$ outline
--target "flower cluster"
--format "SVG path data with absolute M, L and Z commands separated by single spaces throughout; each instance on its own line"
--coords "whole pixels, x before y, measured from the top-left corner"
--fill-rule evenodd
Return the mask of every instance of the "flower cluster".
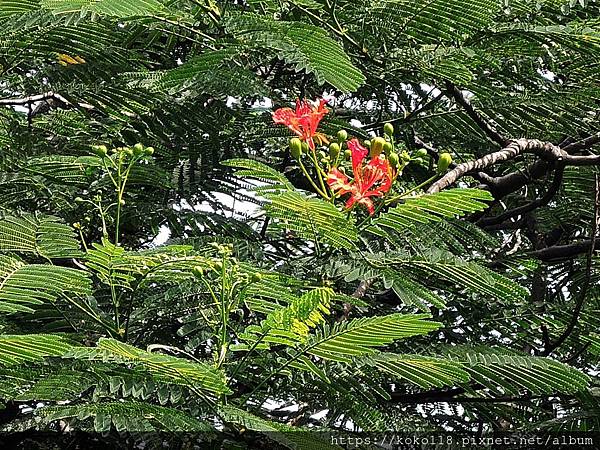
M 410 162 L 418 165 L 424 163 L 428 155 L 425 149 L 417 150 L 412 156 L 406 151 L 397 154 L 394 142 L 394 127 L 390 122 L 383 126 L 384 137 L 375 137 L 370 141 L 364 141 L 364 146 L 355 137 L 349 140 L 346 130 L 340 130 L 329 147 L 329 155 L 322 150 L 316 152 L 316 145 L 330 144 L 328 138 L 317 130 L 322 119 L 329 111 L 323 98 L 314 104 L 305 100 L 297 100 L 295 109 L 284 107 L 273 112 L 274 123 L 285 125 L 298 136 L 290 139 L 290 152 L 292 157 L 297 160 L 300 169 L 318 194 L 331 202 L 337 197 L 348 195 L 345 205 L 348 211 L 358 205 L 366 208 L 370 215 L 374 215 L 376 210 L 373 199 L 384 197 L 389 193 L 395 180 Z M 445 153 L 439 156 L 438 167 L 438 174 L 446 170 L 453 159 L 449 154 Z M 417 190 L 432 180 L 436 175 L 423 183 L 399 196 L 394 197 L 394 201 Z M 347 177 L 343 162 L 344 158 L 351 160 L 352 178 Z M 316 178 L 310 172 L 305 165 L 307 162 L 313 166 Z M 344 145 L 346 150 L 342 152 Z
M 297 99 L 295 110 L 288 107 L 277 109 L 273 114 L 273 119 L 276 124 L 282 124 L 286 126 L 297 135 L 302 140 L 306 142 L 311 150 L 315 151 L 315 138 L 319 144 L 328 143 L 327 137 L 323 134 L 316 131 L 322 118 L 330 111 L 325 107 L 326 103 L 325 99 L 320 99 L 316 107 L 307 101 Z
M 395 174 L 388 160 L 379 155 L 373 157 L 365 165 L 364 162 L 369 152 L 369 150 L 362 146 L 356 138 L 347 142 L 348 147 L 351 152 L 352 169 L 354 177 L 352 181 L 336 167 L 332 167 L 327 176 L 327 182 L 331 190 L 338 195 L 351 194 L 346 203 L 346 208 L 351 208 L 357 205 L 361 205 L 367 208 L 370 214 L 374 215 L 374 205 L 371 197 L 382 197 L 390 190 Z

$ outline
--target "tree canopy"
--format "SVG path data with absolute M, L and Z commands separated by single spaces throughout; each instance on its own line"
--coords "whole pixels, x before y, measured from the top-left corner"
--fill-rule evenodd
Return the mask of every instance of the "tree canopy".
M 0 3 L 0 427 L 5 436 L 51 431 L 60 439 L 85 442 L 87 432 L 101 432 L 105 441 L 124 448 L 141 438 L 146 445 L 163 445 L 153 437 L 232 443 L 250 448 L 340 448 L 325 436 L 377 431 L 454 432 L 473 437 L 510 433 L 600 432 L 598 385 L 600 261 L 598 257 L 600 134 L 600 2 L 593 0 L 242 0 L 9 0 Z

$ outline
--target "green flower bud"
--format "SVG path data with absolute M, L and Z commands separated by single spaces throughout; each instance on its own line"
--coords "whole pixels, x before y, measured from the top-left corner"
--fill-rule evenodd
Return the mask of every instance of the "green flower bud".
M 385 134 L 391 137 L 394 133 L 394 128 L 392 124 L 390 123 L 385 123 L 383 129 Z
M 108 154 L 108 150 L 106 146 L 104 145 L 94 145 L 93 147 L 92 145 L 92 150 L 96 155 L 100 157 L 104 157 Z
M 390 142 L 386 142 L 383 147 L 383 150 L 386 155 L 389 155 L 393 150 L 393 146 Z
M 365 146 L 363 147 L 370 148 L 371 146 L 371 141 L 369 140 L 365 140 L 363 144 Z
M 346 160 L 350 160 L 351 158 L 352 153 L 350 149 L 346 149 L 344 153 L 344 156 Z
M 437 168 L 437 172 L 440 173 L 446 171 L 452 162 L 452 157 L 450 153 L 442 153 L 439 158 Z
M 376 137 L 371 141 L 370 156 L 372 157 L 376 157 L 380 155 L 386 142 L 384 138 L 380 137 Z
M 302 143 L 301 149 L 302 147 L 302 152 L 307 153 L 310 151 L 310 148 L 308 144 L 304 141 Z
M 125 148 L 123 151 L 125 155 L 129 157 L 133 156 L 133 154 L 134 154 L 132 149 L 130 148 Z
M 427 150 L 422 148 L 420 149 L 418 149 L 415 153 L 415 157 L 418 157 L 423 158 L 428 156 Z
M 399 163 L 399 155 L 395 152 L 391 152 L 388 156 L 388 160 L 391 166 L 393 167 L 397 167 Z
M 145 149 L 145 154 L 146 156 L 150 156 L 154 154 L 154 150 L 155 151 L 153 147 L 148 147 L 146 148 Z
M 126 203 L 124 199 L 121 199 L 120 202 L 121 206 L 124 206 Z
M 83 203 L 84 201 L 85 200 L 81 197 L 77 197 L 73 200 L 77 203 Z
M 292 157 L 298 160 L 301 156 L 302 152 L 302 141 L 298 138 L 291 138 L 289 142 L 290 153 Z
M 261 281 L 263 277 L 261 273 L 257 272 L 256 272 L 252 274 L 250 279 L 251 279 L 252 282 L 259 282 Z
M 347 140 L 348 136 L 348 135 L 347 131 L 342 129 L 337 132 L 337 138 L 339 142 L 343 142 Z
M 133 146 L 133 154 L 136 156 L 141 156 L 143 153 L 144 155 L 144 146 L 140 143 L 138 143 Z
M 329 155 L 333 161 L 334 160 L 337 159 L 341 149 L 339 144 L 337 143 L 331 143 L 329 147 Z
M 194 266 L 192 269 L 192 274 L 197 278 L 203 278 L 204 272 L 203 268 L 199 266 Z

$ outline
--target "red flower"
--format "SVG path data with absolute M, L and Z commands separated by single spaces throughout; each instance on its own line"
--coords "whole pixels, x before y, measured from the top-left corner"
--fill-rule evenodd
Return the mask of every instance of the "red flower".
M 338 195 L 351 194 L 346 203 L 346 208 L 350 208 L 357 204 L 366 207 L 370 214 L 374 215 L 374 206 L 371 197 L 382 197 L 391 187 L 393 179 L 393 171 L 388 161 L 378 156 L 374 157 L 365 165 L 362 163 L 370 151 L 363 147 L 356 138 L 348 141 L 348 147 L 352 153 L 352 163 L 354 178 L 352 182 L 349 181 L 347 176 L 334 167 L 330 171 L 327 178 L 327 182 L 332 191 Z
M 297 99 L 295 111 L 291 108 L 287 107 L 278 109 L 272 115 L 275 123 L 285 125 L 307 143 L 312 150 L 315 150 L 314 138 L 320 143 L 328 143 L 327 139 L 323 134 L 316 131 L 318 126 L 324 115 L 328 113 L 328 109 L 324 107 L 326 103 L 325 99 L 320 99 L 317 107 L 306 101 Z

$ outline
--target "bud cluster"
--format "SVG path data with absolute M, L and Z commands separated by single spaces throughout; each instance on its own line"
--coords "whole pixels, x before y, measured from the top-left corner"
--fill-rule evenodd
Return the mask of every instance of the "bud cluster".
M 150 156 L 154 154 L 154 147 L 145 147 L 142 143 L 138 143 L 131 147 L 117 147 L 112 149 L 111 153 L 120 155 L 128 157 L 134 157 L 138 158 L 146 156 Z M 106 145 L 92 145 L 91 149 L 94 154 L 101 158 L 107 157 L 109 153 L 108 149 Z

